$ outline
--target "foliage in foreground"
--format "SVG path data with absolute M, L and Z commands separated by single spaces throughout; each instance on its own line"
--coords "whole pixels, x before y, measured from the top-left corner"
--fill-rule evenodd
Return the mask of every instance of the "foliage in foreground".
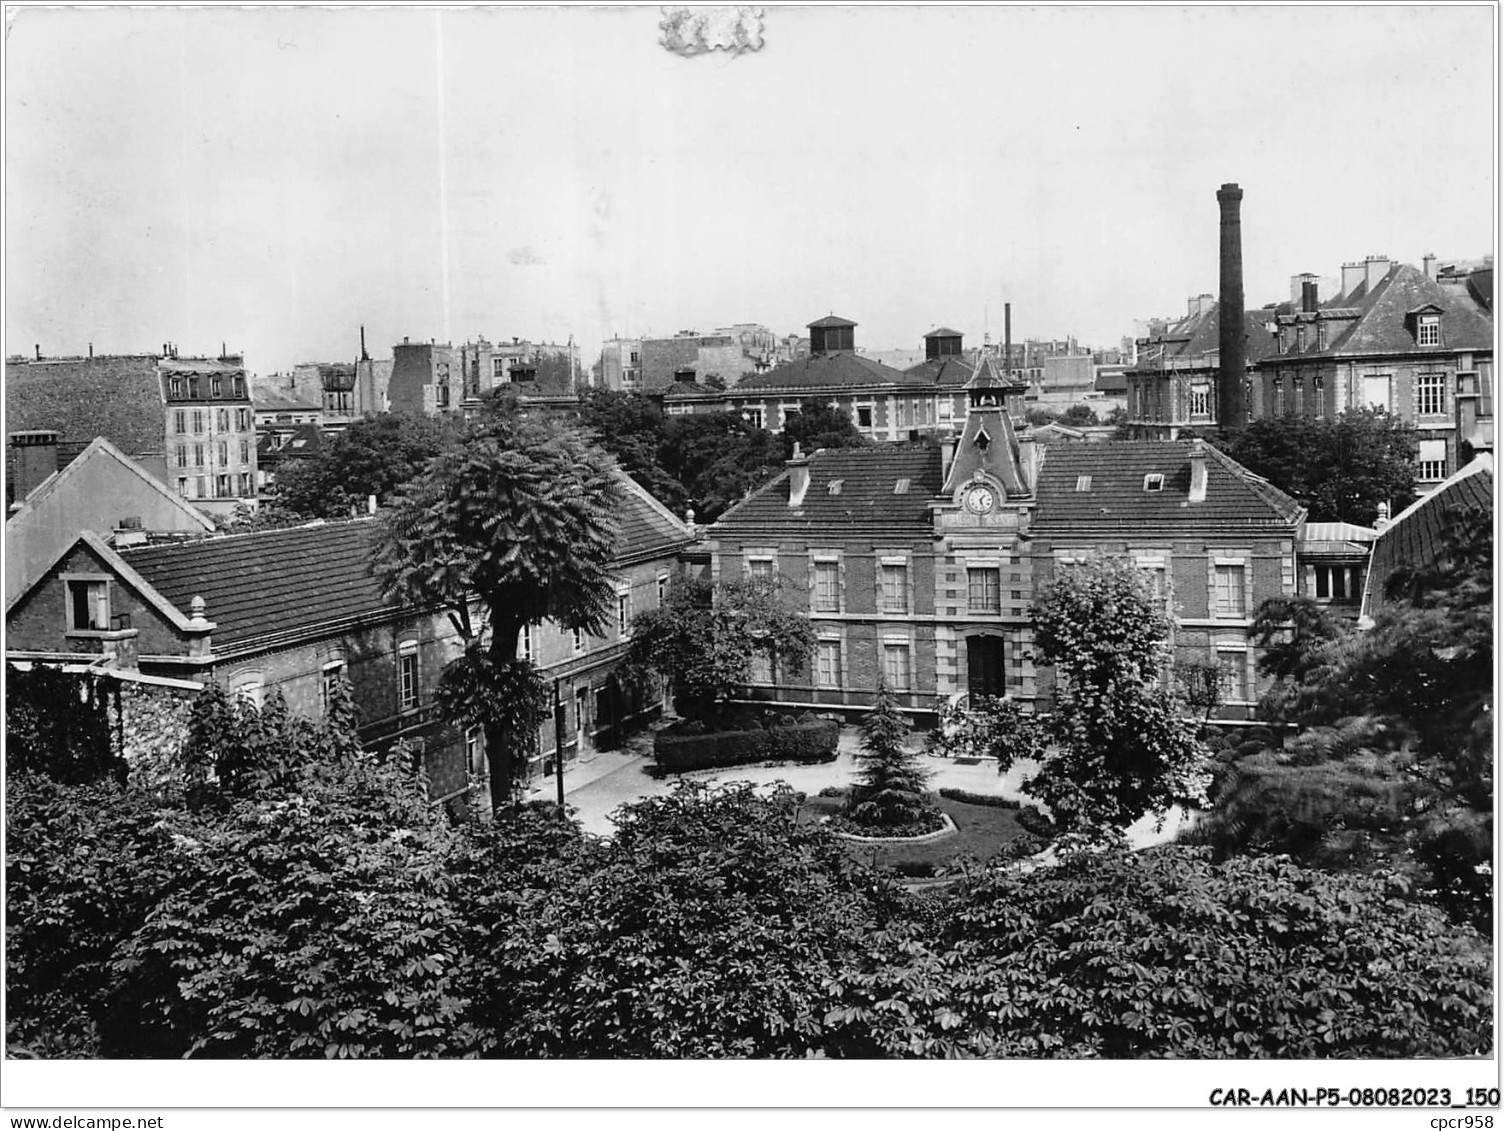
M 1491 1047 L 1490 962 L 1486 943 L 1427 907 L 1397 899 L 1388 879 L 1324 874 L 1272 857 L 1215 862 L 1179 846 L 1131 855 L 1112 848 L 1027 874 L 994 873 L 947 893 L 907 894 L 891 877 L 856 861 L 820 826 L 797 823 L 795 795 L 693 785 L 625 808 L 615 840 L 590 839 L 543 807 L 512 810 L 491 825 L 451 828 L 434 819 L 407 770 L 360 760 L 339 779 L 324 774 L 195 824 L 186 810 L 157 811 L 118 786 L 69 787 L 32 778 L 13 784 L 8 871 L 10 1030 L 12 1044 L 43 1055 L 326 1057 L 596 1056 L 601 1057 L 1007 1056 L 1258 1057 L 1467 1055 Z M 80 867 L 63 842 L 97 848 L 98 867 Z

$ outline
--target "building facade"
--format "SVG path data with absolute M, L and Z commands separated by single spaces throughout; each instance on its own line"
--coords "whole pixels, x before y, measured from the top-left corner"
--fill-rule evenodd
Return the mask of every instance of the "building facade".
M 471 795 L 486 770 L 483 736 L 441 719 L 434 699 L 440 672 L 463 651 L 463 642 L 444 610 L 404 607 L 384 597 L 369 570 L 376 522 L 366 519 L 231 536 L 119 546 L 89 531 L 77 535 L 7 606 L 7 655 L 14 661 L 130 670 L 188 687 L 214 681 L 258 703 L 275 687 L 295 712 L 318 718 L 326 708 L 332 680 L 344 677 L 352 686 L 363 745 L 378 751 L 406 741 L 426 772 L 434 802 L 457 802 Z M 566 763 L 618 739 L 627 727 L 659 709 L 660 698 L 626 695 L 613 682 L 633 613 L 659 601 L 693 541 L 692 532 L 628 478 L 622 475 L 619 548 L 611 566 L 618 579 L 618 618 L 600 638 L 535 624 L 521 644 L 556 694 L 556 720 L 544 727 L 532 771 L 543 773 L 561 753 Z
M 11 358 L 7 363 L 6 405 L 9 427 L 17 431 L 51 430 L 59 434 L 59 463 L 63 467 L 100 436 L 204 511 L 228 515 L 240 504 L 254 505 L 256 494 L 256 437 L 253 407 L 242 357 L 223 353 L 219 358 L 181 358 L 170 345 L 159 355 L 95 355 L 65 358 Z
M 967 411 L 959 431 L 937 441 L 815 453 L 792 460 L 784 474 L 724 514 L 708 531 L 715 576 L 764 573 L 781 577 L 792 602 L 808 611 L 819 641 L 814 663 L 803 673 L 778 672 L 765 665 L 754 674 L 749 696 L 797 706 L 866 709 L 881 676 L 909 712 L 925 717 L 960 695 L 1007 695 L 1041 708 L 1048 704 L 1053 678 L 1035 664 L 1030 614 L 1035 591 L 1063 565 L 1097 552 L 1128 558 L 1146 572 L 1176 618 L 1173 646 L 1178 657 L 1214 660 L 1224 672 L 1225 719 L 1251 718 L 1259 690 L 1249 632 L 1254 611 L 1264 599 L 1297 592 L 1297 549 L 1305 513 L 1294 501 L 1200 442 L 1034 443 L 1013 428 L 1023 390 L 993 366 L 980 366 L 966 387 Z

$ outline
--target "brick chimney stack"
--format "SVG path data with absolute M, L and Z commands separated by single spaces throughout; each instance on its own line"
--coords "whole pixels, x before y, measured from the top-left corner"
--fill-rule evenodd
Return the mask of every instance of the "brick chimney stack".
M 1220 269 L 1218 419 L 1224 429 L 1239 429 L 1247 425 L 1244 385 L 1246 378 L 1246 350 L 1244 328 L 1244 293 L 1241 254 L 1241 228 L 1240 211 L 1243 192 L 1236 183 L 1226 183 L 1216 192 L 1220 208 Z

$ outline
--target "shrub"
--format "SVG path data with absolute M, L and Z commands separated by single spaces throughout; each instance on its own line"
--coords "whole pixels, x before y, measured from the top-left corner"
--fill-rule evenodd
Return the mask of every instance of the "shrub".
M 823 787 L 818 792 L 817 796 L 823 798 L 840 798 L 846 796 L 848 792 L 848 787 L 831 785 Z
M 1243 731 L 1243 742 L 1248 743 L 1258 743 L 1261 748 L 1267 748 L 1275 745 L 1275 735 L 1270 728 L 1263 726 L 1254 726 Z
M 829 762 L 835 759 L 840 727 L 834 722 L 815 719 L 786 726 L 695 734 L 660 732 L 655 739 L 655 757 L 658 767 L 665 772 L 675 773 L 777 760 L 810 763 Z
M 1017 814 L 1017 822 L 1025 831 L 1034 835 L 1048 839 L 1052 839 L 1058 832 L 1053 821 L 1042 812 L 1037 806 L 1029 805 L 1021 805 Z
M 1262 753 L 1267 748 L 1266 744 L 1250 740 L 1239 743 L 1233 750 L 1234 756 L 1238 758 L 1248 757 Z
M 1022 806 L 1018 800 L 995 795 L 979 793 L 954 787 L 941 787 L 938 791 L 940 797 L 967 804 L 1017 810 Z

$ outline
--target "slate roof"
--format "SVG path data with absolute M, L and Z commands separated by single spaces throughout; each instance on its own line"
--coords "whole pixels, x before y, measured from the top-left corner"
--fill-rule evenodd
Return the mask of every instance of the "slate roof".
M 1450 522 L 1450 515 L 1463 508 L 1477 506 L 1493 512 L 1494 475 L 1491 456 L 1481 455 L 1452 475 L 1434 490 L 1396 516 L 1380 534 L 1373 546 L 1362 604 L 1362 616 L 1371 617 L 1386 603 L 1383 590 L 1390 573 L 1401 566 L 1417 566 L 1433 561 L 1439 556 L 1443 532 Z
M 905 370 L 905 376 L 931 385 L 960 387 L 970 380 L 975 368 L 976 359 L 980 351 L 972 349 L 957 355 L 947 355 L 943 357 L 924 361 Z
M 1136 529 L 1292 527 L 1305 513 L 1297 502 L 1209 445 L 1202 445 L 1207 455 L 1207 497 L 1202 503 L 1189 503 L 1192 442 L 1108 441 L 1094 444 L 1067 444 L 1045 447 L 1036 485 L 1036 504 L 1031 525 L 1033 532 L 1072 535 Z M 1156 473 L 1164 476 L 1162 491 L 1145 490 L 1145 476 Z M 1081 477 L 1090 476 L 1089 489 L 1077 490 Z
M 925 444 L 886 444 L 867 448 L 820 450 L 809 455 L 810 484 L 799 508 L 789 508 L 789 475 L 787 471 L 724 513 L 712 528 L 714 535 L 753 535 L 775 528 L 780 533 L 836 536 L 858 532 L 927 538 L 933 531 L 929 504 L 940 491 L 942 479 L 939 447 Z M 911 484 L 906 492 L 895 495 L 895 485 L 905 478 Z M 839 494 L 830 494 L 830 484 L 840 479 Z
M 750 374 L 742 378 L 731 392 L 739 394 L 749 390 L 805 389 L 879 385 L 923 385 L 929 382 L 846 350 L 786 362 L 760 374 Z
M 103 436 L 128 456 L 164 455 L 166 448 L 166 406 L 155 355 L 99 356 L 93 358 L 8 362 L 5 367 L 6 426 L 9 431 L 48 429 L 62 433 L 61 455 L 78 454 L 96 437 Z
M 369 571 L 376 523 L 367 519 L 200 540 L 184 544 L 148 546 L 124 551 L 120 556 L 174 606 L 187 615 L 193 596 L 204 597 L 207 617 L 216 625 L 213 638 L 216 652 L 237 651 L 273 637 L 311 630 L 331 622 L 393 613 L 398 605 L 381 597 L 378 583 Z
M 962 332 L 945 327 L 941 327 L 927 333 L 922 336 L 926 339 L 944 337 L 962 337 Z
M 807 325 L 807 328 L 827 328 L 854 327 L 859 325 L 855 322 L 832 314 Z
M 1182 367 L 1214 367 L 1213 356 L 1219 353 L 1220 304 L 1213 304 L 1207 311 L 1184 318 L 1166 329 L 1163 334 L 1148 340 L 1147 346 L 1140 350 L 1139 362 L 1132 367 L 1135 372 L 1153 371 L 1159 368 L 1159 358 Z M 1245 310 L 1245 361 L 1250 365 L 1276 353 L 1277 339 L 1266 327 L 1266 323 L 1273 320 L 1271 310 Z
M 1442 350 L 1492 350 L 1493 340 L 1492 320 L 1470 298 L 1427 277 L 1421 269 L 1397 263 L 1357 304 L 1359 315 L 1331 337 L 1325 350 L 1309 349 L 1299 356 L 1372 355 L 1425 352 L 1432 347 L 1419 347 L 1405 315 L 1430 303 L 1442 309 Z M 1346 306 L 1352 306 L 1351 298 L 1341 299 Z
M 303 413 L 320 410 L 322 404 L 318 398 L 277 389 L 257 381 L 252 387 L 252 398 L 255 410 L 259 412 L 294 412 Z
M 150 545 L 125 551 L 120 556 L 174 606 L 187 615 L 194 595 L 205 598 L 207 618 L 216 624 L 213 639 L 216 652 L 247 650 L 279 638 L 308 633 L 335 622 L 389 616 L 398 610 L 397 604 L 382 597 L 378 583 L 369 570 L 377 524 L 369 518 L 169 544 Z M 618 509 L 618 561 L 670 551 L 692 540 L 686 527 L 623 474 L 624 487 Z

